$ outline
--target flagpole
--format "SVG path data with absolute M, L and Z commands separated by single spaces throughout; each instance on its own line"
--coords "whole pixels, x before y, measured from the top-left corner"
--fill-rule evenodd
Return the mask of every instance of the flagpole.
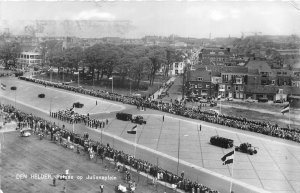
M 178 157 L 177 170 L 177 176 L 178 176 L 179 162 L 179 158 L 180 152 L 179 154 L 180 150 L 180 120 L 179 123 L 179 127 L 178 140 Z
M 78 71 L 78 88 L 79 86 L 79 69 Z
M 137 138 L 137 134 L 138 136 L 137 131 L 137 126 L 136 128 L 135 141 L 134 155 L 134 159 L 135 157 L 136 152 Z
M 221 97 L 220 99 L 220 115 L 221 113 Z
M 290 125 L 291 121 L 290 120 L 290 112 L 291 110 L 290 105 L 290 101 L 289 103 L 289 130 L 291 128 Z
M 234 149 L 233 152 L 234 150 L 233 157 L 233 161 L 231 169 L 231 177 L 230 188 L 230 192 L 229 193 L 233 192 L 232 191 L 232 187 L 233 175 L 234 161 L 235 163 L 234 159 L 235 155 L 235 147 Z
M 112 94 L 113 92 L 113 75 L 112 77 Z

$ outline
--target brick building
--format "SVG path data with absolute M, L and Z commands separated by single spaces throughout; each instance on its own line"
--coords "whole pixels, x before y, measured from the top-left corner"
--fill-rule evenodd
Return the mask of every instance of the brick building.
M 217 84 L 213 84 L 211 80 L 212 80 L 213 72 L 207 70 L 202 68 L 201 68 L 194 71 L 188 71 L 187 74 L 187 80 L 185 85 L 186 87 L 186 95 L 190 97 L 201 97 L 205 98 L 212 97 L 217 97 L 218 92 L 217 91 Z
M 224 48 L 220 47 L 222 48 L 203 48 L 200 53 L 199 56 L 199 61 L 201 65 L 225 65 L 230 62 L 230 49 L 228 48 Z

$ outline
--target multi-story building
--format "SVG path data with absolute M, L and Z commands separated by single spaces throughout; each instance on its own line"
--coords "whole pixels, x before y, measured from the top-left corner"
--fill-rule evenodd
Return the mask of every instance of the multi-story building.
M 216 75 L 213 72 L 205 70 L 206 69 L 201 68 L 194 71 L 188 71 L 187 76 L 187 81 L 185 85 L 186 87 L 186 94 L 187 96 L 198 97 L 208 98 L 209 97 L 217 97 L 218 92 L 217 91 L 217 84 L 212 83 L 212 77 Z
M 181 62 L 175 62 L 171 65 L 170 69 L 170 73 L 168 74 L 173 75 L 179 75 L 184 73 L 184 69 L 188 63 L 188 61 L 185 61 Z
M 256 71 L 260 77 L 260 82 L 257 82 L 257 84 L 264 85 L 275 85 L 276 81 L 276 78 L 274 74 L 273 75 L 273 70 L 271 69 L 269 65 L 266 61 L 258 60 L 251 60 L 247 63 L 246 67 L 250 70 L 248 71 Z
M 226 63 L 230 62 L 230 49 L 228 48 L 224 48 L 220 47 L 222 48 L 203 48 L 200 53 L 199 56 L 199 61 L 201 65 L 226 65 Z
M 231 97 L 239 99 L 243 99 L 244 97 L 244 87 L 246 82 L 245 79 L 246 78 L 248 73 L 248 69 L 245 67 L 226 66 L 222 69 L 221 73 L 222 83 L 219 84 L 219 94 L 223 97 Z
M 34 52 L 21 52 L 20 56 L 17 59 L 17 63 L 18 67 L 24 69 L 29 67 L 33 65 L 41 65 L 42 61 L 42 57 L 40 53 Z
M 293 72 L 291 70 L 285 69 L 273 69 L 273 72 L 276 77 L 275 85 L 282 86 L 287 85 L 292 86 L 292 82 Z

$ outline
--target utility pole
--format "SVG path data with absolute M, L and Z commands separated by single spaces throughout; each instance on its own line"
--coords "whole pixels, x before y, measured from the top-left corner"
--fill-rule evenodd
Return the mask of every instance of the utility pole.
M 186 71 L 186 67 L 184 67 L 183 74 L 183 80 L 182 85 L 183 83 L 182 88 L 182 99 L 184 99 L 185 91 L 185 77 Z

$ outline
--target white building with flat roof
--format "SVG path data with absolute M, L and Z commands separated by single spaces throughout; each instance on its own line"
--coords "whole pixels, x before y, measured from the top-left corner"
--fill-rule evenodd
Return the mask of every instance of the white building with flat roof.
M 36 52 L 21 52 L 20 56 L 17 59 L 17 64 L 19 67 L 23 69 L 29 67 L 33 65 L 41 65 L 42 61 L 42 57 L 40 53 Z

